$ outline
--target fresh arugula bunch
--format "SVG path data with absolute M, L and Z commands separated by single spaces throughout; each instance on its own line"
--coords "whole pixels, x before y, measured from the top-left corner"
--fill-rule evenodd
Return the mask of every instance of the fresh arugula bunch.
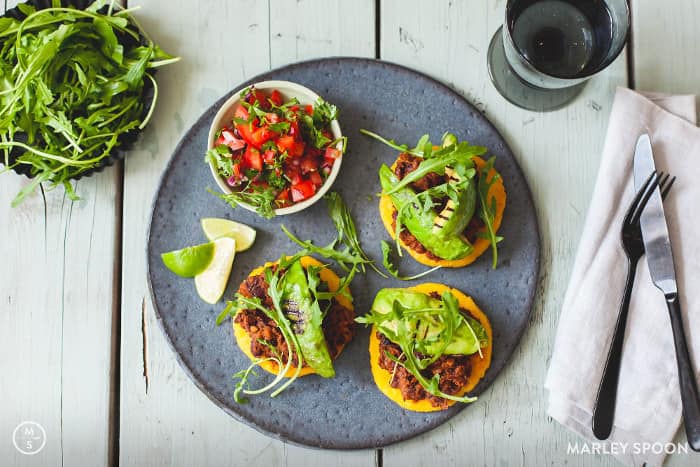
M 16 206 L 43 182 L 50 182 L 51 187 L 63 184 L 70 199 L 77 199 L 70 181 L 85 172 L 100 166 L 127 133 L 145 127 L 152 116 L 159 90 L 151 70 L 180 60 L 166 53 L 149 38 L 129 14 L 135 9 L 116 9 L 104 0 L 97 0 L 84 10 L 62 6 L 61 0 L 53 0 L 51 8 L 37 10 L 29 4 L 19 4 L 18 8 L 26 16 L 22 21 L 7 17 L 0 18 L 0 150 L 3 155 L 4 172 L 26 165 L 33 180 L 20 191 L 11 204 Z M 153 85 L 153 97 L 150 103 L 143 103 L 144 87 L 147 81 Z
M 479 345 L 479 353 L 482 357 L 481 348 L 488 345 L 488 337 L 483 328 L 476 320 L 461 313 L 458 302 L 452 293 L 446 291 L 442 295 L 438 306 L 419 308 L 407 308 L 395 299 L 389 312 L 379 312 L 373 308 L 369 313 L 361 317 L 357 317 L 354 321 L 367 325 L 373 325 L 391 341 L 399 346 L 402 352 L 398 358 L 388 352 L 384 354 L 397 365 L 401 365 L 412 375 L 426 391 L 432 395 L 459 402 L 469 403 L 475 401 L 474 397 L 460 397 L 444 393 L 439 387 L 440 375 L 436 373 L 430 379 L 425 376 L 425 370 L 443 356 L 458 327 L 466 326 Z M 421 323 L 428 322 L 441 326 L 441 330 L 438 334 L 421 332 Z M 428 353 L 427 349 L 438 349 Z

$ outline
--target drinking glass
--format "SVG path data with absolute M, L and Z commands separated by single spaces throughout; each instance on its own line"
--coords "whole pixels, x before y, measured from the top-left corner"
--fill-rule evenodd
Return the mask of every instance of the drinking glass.
M 489 75 L 496 89 L 510 102 L 527 110 L 546 111 L 559 109 L 577 96 L 589 78 L 611 64 L 623 49 L 629 33 L 630 17 L 628 0 L 507 0 L 504 25 L 494 34 L 489 47 L 488 56 Z

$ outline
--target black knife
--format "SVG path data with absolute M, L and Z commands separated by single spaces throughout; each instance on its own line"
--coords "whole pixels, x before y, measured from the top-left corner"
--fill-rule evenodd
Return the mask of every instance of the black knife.
M 685 429 L 689 444 L 693 450 L 700 451 L 700 398 L 686 340 L 683 324 L 673 258 L 661 194 L 658 186 L 648 202 L 642 214 L 640 222 L 650 274 L 653 282 L 664 294 L 669 311 L 675 346 Z M 652 148 L 649 136 L 644 134 L 638 140 L 634 158 L 635 185 L 655 170 Z

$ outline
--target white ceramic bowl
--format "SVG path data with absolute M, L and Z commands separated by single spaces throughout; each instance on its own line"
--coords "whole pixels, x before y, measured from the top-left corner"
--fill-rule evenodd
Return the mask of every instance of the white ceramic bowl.
M 301 85 L 288 81 L 273 80 L 255 83 L 253 86 L 257 89 L 269 93 L 275 88 L 281 93 L 284 103 L 295 97 L 302 106 L 310 104 L 315 105 L 319 96 L 311 90 Z M 208 149 L 212 149 L 214 145 L 216 132 L 223 127 L 231 124 L 235 112 L 241 101 L 239 94 L 245 87 L 236 91 L 220 108 L 214 118 L 209 131 L 208 140 Z M 342 156 L 336 160 L 330 173 L 325 182 L 312 197 L 288 207 L 275 209 L 275 215 L 286 215 L 301 211 L 312 205 L 321 198 L 328 191 L 338 175 L 343 157 Z M 225 179 L 219 175 L 214 164 L 210 160 L 209 164 L 213 176 L 220 189 L 225 193 L 229 193 L 233 191 Z M 334 119 L 330 126 L 334 140 L 343 137 L 338 121 Z M 252 207 L 243 203 L 238 203 L 242 208 L 254 211 Z M 342 150 L 342 143 L 339 142 L 336 147 Z

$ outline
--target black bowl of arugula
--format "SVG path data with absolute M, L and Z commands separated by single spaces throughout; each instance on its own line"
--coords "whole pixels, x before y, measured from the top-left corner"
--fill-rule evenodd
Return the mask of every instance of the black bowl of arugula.
M 102 0 L 30 0 L 6 12 L 0 19 L 0 140 L 0 162 L 6 167 L 1 171 L 13 170 L 32 179 L 18 194 L 12 204 L 16 206 L 42 183 L 47 181 L 50 187 L 63 185 L 71 199 L 77 199 L 70 181 L 98 172 L 123 158 L 151 117 L 158 94 L 154 75 L 157 68 L 179 60 L 162 51 L 145 33 L 130 15 L 130 10 L 121 8 L 114 2 Z

